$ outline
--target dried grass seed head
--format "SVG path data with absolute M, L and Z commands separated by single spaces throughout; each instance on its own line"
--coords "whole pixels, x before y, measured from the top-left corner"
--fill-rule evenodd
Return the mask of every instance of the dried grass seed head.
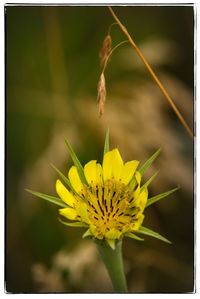
M 105 78 L 104 73 L 101 73 L 100 78 L 98 84 L 98 92 L 97 99 L 99 106 L 99 115 L 102 116 L 104 112 L 104 108 L 106 99 L 106 89 Z
M 104 66 L 106 64 L 112 49 L 112 40 L 110 34 L 108 34 L 105 38 L 103 42 L 102 47 L 99 54 L 100 62 L 101 66 Z

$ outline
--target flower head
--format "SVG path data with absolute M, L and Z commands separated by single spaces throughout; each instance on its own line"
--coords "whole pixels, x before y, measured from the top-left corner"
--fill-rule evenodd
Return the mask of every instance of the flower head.
M 92 235 L 96 238 L 101 239 L 118 239 L 124 234 L 139 230 L 144 218 L 143 212 L 147 201 L 148 193 L 147 187 L 141 188 L 141 174 L 136 170 L 139 162 L 135 160 L 128 162 L 124 164 L 118 149 L 107 152 L 104 156 L 102 166 L 94 160 L 87 163 L 84 167 L 84 173 L 87 183 L 85 185 L 80 178 L 76 166 L 71 167 L 68 174 L 69 180 L 72 186 L 72 190 L 68 191 L 59 179 L 56 183 L 56 190 L 60 198 L 70 207 L 59 209 L 61 215 L 68 219 L 81 222 L 83 225 L 88 226 L 88 234 Z
M 174 192 L 177 188 L 171 190 L 148 199 L 148 186 L 155 177 L 156 173 L 142 185 L 142 175 L 148 169 L 159 154 L 160 150 L 155 153 L 138 169 L 139 161 L 134 160 L 124 163 L 118 149 L 109 150 L 109 141 L 107 133 L 105 142 L 103 160 L 102 165 L 95 160 L 91 160 L 83 167 L 77 157 L 69 143 L 66 142 L 72 158 L 75 165 L 71 167 L 68 173 L 68 178 L 63 175 L 55 166 L 53 166 L 67 186 L 67 187 L 59 180 L 56 181 L 56 190 L 59 198 L 28 190 L 35 195 L 41 197 L 62 207 L 58 212 L 63 218 L 59 220 L 65 225 L 79 227 L 86 227 L 87 229 L 83 236 L 85 237 L 90 236 L 100 240 L 105 239 L 113 249 L 115 246 L 115 241 L 125 236 L 139 240 L 143 240 L 137 234 L 144 234 L 152 236 L 166 242 L 170 242 L 166 238 L 142 225 L 144 218 L 144 211 L 146 207 Z

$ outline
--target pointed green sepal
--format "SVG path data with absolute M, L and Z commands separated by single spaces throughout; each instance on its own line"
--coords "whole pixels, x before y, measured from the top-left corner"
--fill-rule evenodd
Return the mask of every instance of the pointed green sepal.
M 140 184 L 140 180 L 142 179 L 138 178 L 141 177 L 141 175 L 139 171 L 136 171 L 134 175 L 130 181 L 128 185 L 128 187 L 131 192 L 135 189 L 136 185 Z M 137 176 L 139 175 L 139 177 Z
M 155 178 L 159 172 L 158 170 L 155 174 L 154 172 L 154 175 L 153 175 L 149 178 L 147 182 L 145 182 L 145 183 L 141 188 L 141 192 L 145 187 L 146 189 Z
M 159 234 L 160 233 L 155 232 L 152 230 L 143 226 L 141 226 L 139 230 L 136 232 L 139 233 L 153 237 L 165 242 L 171 244 L 171 241 L 170 241 L 164 237 Z
M 145 240 L 141 238 L 134 234 L 130 232 L 128 233 L 126 233 L 125 236 L 126 237 L 132 238 L 138 240 L 139 241 L 143 241 Z
M 29 189 L 24 189 L 28 192 L 38 197 L 46 200 L 52 203 L 65 208 L 69 206 L 68 205 L 64 203 L 64 202 L 60 200 L 60 198 L 48 195 L 34 191 L 33 191 Z
M 57 172 L 62 179 L 67 185 L 70 189 L 74 191 L 74 190 L 69 180 L 57 167 L 52 164 L 50 164 L 53 169 Z
M 105 140 L 104 147 L 104 156 L 109 150 L 109 127 L 106 132 Z
M 114 250 L 115 248 L 115 239 L 106 239 L 107 242 L 110 247 Z
M 59 218 L 58 217 L 59 222 L 60 222 L 65 225 L 71 227 L 87 227 L 87 225 L 81 222 L 66 222 Z
M 133 177 L 129 183 L 129 185 L 128 186 L 130 191 L 134 191 L 133 190 L 135 187 L 137 183 L 136 178 L 135 180 L 135 176 L 133 176 Z
M 160 154 L 161 150 L 161 148 L 159 149 L 145 162 L 138 171 L 142 174 L 140 175 L 142 175 L 147 171 L 154 161 L 158 156 Z
M 168 196 L 173 193 L 179 189 L 180 189 L 180 187 L 176 187 L 178 188 L 175 188 L 166 192 L 162 193 L 148 199 L 146 206 L 147 207 L 164 198 Z
M 83 233 L 82 238 L 84 238 L 92 236 L 92 234 L 89 228 L 88 230 L 86 230 L 84 234 Z
M 65 139 L 65 142 L 70 153 L 70 154 L 75 166 L 76 166 L 79 176 L 83 184 L 89 185 L 88 184 L 84 174 L 84 170 L 77 156 L 74 151 L 69 142 Z

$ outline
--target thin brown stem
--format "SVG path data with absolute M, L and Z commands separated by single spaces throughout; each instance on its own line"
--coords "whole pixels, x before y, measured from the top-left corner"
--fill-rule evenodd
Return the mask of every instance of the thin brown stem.
M 111 56 L 115 50 L 123 44 L 128 42 L 128 40 L 124 40 L 126 41 L 123 41 L 118 44 L 112 49 L 110 53 L 107 57 L 103 67 L 102 73 L 104 73 L 105 70 L 107 66 L 108 61 Z
M 109 26 L 108 33 L 110 35 L 112 27 L 115 25 L 119 25 L 117 24 L 119 23 L 115 22 L 113 23 Z
M 130 43 L 142 61 L 149 71 L 151 75 L 163 94 L 175 113 L 179 120 L 186 130 L 191 138 L 193 139 L 194 137 L 192 130 L 190 128 L 184 118 L 180 112 L 172 99 L 164 87 L 149 64 L 141 51 L 137 46 L 130 35 L 125 26 L 124 26 L 116 15 L 111 7 L 108 7 L 113 17 L 118 24 L 121 29 L 128 39 Z

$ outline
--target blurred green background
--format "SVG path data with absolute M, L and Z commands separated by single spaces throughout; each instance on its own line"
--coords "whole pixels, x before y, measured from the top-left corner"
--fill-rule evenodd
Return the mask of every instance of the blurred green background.
M 57 219 L 58 212 L 56 207 L 26 193 L 23 188 L 28 188 L 49 194 L 55 194 L 55 181 L 57 176 L 49 163 L 54 164 L 66 174 L 72 163 L 64 143 L 64 138 L 68 138 L 83 163 L 93 159 L 101 161 L 105 132 L 108 125 L 110 129 L 111 146 L 118 146 L 125 160 L 137 159 L 143 162 L 158 148 L 162 147 L 162 153 L 147 175 L 160 168 L 160 174 L 151 185 L 150 194 L 158 194 L 178 185 L 182 188 L 169 198 L 147 209 L 144 224 L 164 235 L 172 241 L 172 245 L 164 244 L 160 241 L 146 237 L 145 243 L 125 238 L 123 245 L 125 269 L 130 292 L 192 292 L 194 284 L 194 229 L 193 216 L 194 212 L 193 195 L 193 144 L 144 66 L 128 43 L 115 50 L 105 73 L 107 88 L 107 99 L 104 117 L 99 118 L 96 98 L 97 94 L 97 83 L 100 75 L 99 54 L 102 42 L 114 20 L 106 7 L 71 6 L 5 6 L 6 22 L 6 288 L 7 292 L 26 293 L 51 292 L 111 292 L 112 288 L 107 274 L 96 253 L 95 245 L 89 240 L 82 240 L 82 229 L 64 227 Z M 193 6 L 133 6 L 113 8 L 148 60 L 189 124 L 193 127 L 193 57 L 194 53 Z M 118 26 L 113 26 L 111 31 L 113 46 L 126 39 Z

